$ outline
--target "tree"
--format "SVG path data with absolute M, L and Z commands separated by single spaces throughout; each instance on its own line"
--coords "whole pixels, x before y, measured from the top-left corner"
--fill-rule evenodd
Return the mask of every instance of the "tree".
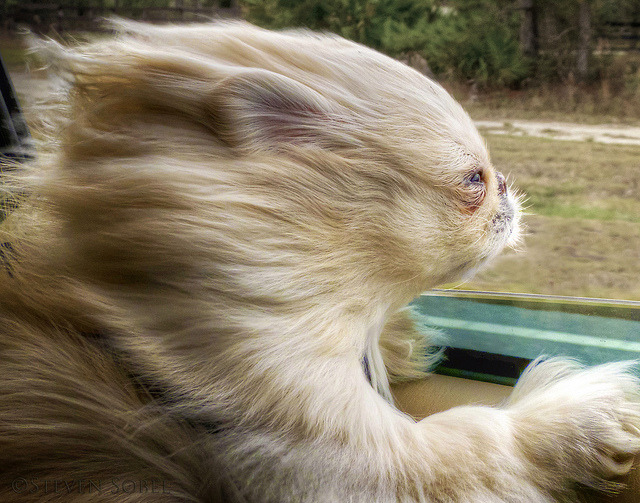
M 537 57 L 538 47 L 538 40 L 536 10 L 534 0 L 519 0 L 518 7 L 521 11 L 521 23 L 519 33 L 520 46 L 522 53 L 526 56 L 533 58 Z
M 589 58 L 591 51 L 591 7 L 588 0 L 581 0 L 578 9 L 578 38 L 577 55 L 576 68 L 578 77 L 584 81 L 587 77 L 589 68 L 588 66 Z

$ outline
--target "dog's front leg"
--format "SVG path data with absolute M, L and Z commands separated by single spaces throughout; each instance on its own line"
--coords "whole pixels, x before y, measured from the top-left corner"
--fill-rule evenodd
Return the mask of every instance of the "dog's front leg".
M 236 368 L 237 383 L 227 394 L 235 402 L 233 416 L 243 417 L 241 421 L 220 430 L 218 450 L 226 460 L 238 487 L 249 501 L 378 502 L 466 502 L 471 503 L 526 502 L 530 503 L 553 502 L 552 487 L 539 481 L 539 474 L 523 447 L 527 442 L 520 437 L 520 420 L 514 411 L 481 407 L 459 408 L 416 422 L 394 409 L 373 390 L 365 378 L 356 355 L 343 346 L 331 350 L 309 347 L 293 352 L 291 347 L 263 348 L 257 355 L 231 356 L 226 362 Z M 567 477 L 557 486 L 564 490 L 571 482 Z M 274 354 L 288 355 L 281 358 L 267 358 Z

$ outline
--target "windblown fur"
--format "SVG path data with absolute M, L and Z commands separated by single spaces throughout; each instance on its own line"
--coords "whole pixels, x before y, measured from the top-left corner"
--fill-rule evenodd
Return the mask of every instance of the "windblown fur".
M 51 44 L 44 48 L 69 81 L 68 94 L 38 159 L 13 181 L 15 192 L 30 194 L 2 226 L 0 240 L 11 244 L 5 269 L 0 271 L 0 500 L 13 502 L 60 501 L 149 502 L 528 502 L 576 501 L 579 486 L 616 489 L 610 479 L 629 470 L 631 456 L 640 450 L 638 383 L 623 364 L 587 369 L 559 360 L 535 362 L 503 408 L 461 407 L 415 422 L 390 405 L 389 381 L 423 376 L 429 365 L 428 343 L 402 308 L 419 293 L 438 284 L 469 275 L 518 239 L 519 209 L 515 196 L 492 166 L 483 142 L 467 115 L 440 86 L 398 62 L 339 37 L 301 32 L 272 33 L 241 23 L 164 28 L 125 23 L 115 38 L 71 49 Z

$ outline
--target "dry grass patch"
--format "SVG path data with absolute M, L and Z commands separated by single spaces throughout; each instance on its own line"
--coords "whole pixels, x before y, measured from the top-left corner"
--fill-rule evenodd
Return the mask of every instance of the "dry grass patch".
M 517 186 L 528 195 L 531 212 L 542 215 L 603 220 L 619 220 L 640 223 L 640 146 L 613 145 L 590 142 L 560 142 L 543 138 L 488 135 L 487 139 L 494 163 L 499 170 L 510 174 Z
M 462 288 L 496 291 L 527 292 L 531 293 L 640 300 L 640 225 L 628 222 L 576 219 L 557 217 L 532 216 L 527 219 L 529 230 L 524 251 L 520 253 L 509 252 L 495 262 L 491 268 L 483 272 L 470 283 L 463 285 Z
M 489 135 L 487 139 L 495 166 L 505 173 L 511 173 L 511 180 L 529 196 L 530 212 L 535 214 L 526 218 L 528 229 L 523 253 L 508 253 L 464 288 L 629 299 L 640 300 L 640 147 L 573 142 L 559 142 L 542 138 Z

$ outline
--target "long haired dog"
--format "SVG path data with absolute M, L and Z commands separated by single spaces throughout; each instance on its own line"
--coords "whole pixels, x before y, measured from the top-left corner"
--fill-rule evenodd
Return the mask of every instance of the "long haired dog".
M 4 502 L 70 501 L 133 502 L 239 501 L 258 502 L 528 502 L 576 501 L 580 486 L 615 490 L 614 478 L 629 471 L 632 455 L 640 450 L 638 382 L 623 363 L 586 369 L 565 361 L 538 362 L 526 372 L 507 403 L 499 408 L 468 405 L 415 422 L 390 405 L 389 381 L 422 375 L 431 356 L 403 306 L 426 288 L 471 274 L 518 237 L 518 199 L 491 165 L 485 146 L 468 116 L 439 85 L 388 57 L 335 36 L 298 32 L 273 33 L 241 23 L 183 27 L 121 26 L 119 36 L 73 49 L 49 47 L 70 83 L 67 100 L 52 124 L 49 144 L 12 184 L 15 193 L 29 194 L 2 226 L 1 242 L 7 243 L 1 275 L 0 362 L 0 496 Z

